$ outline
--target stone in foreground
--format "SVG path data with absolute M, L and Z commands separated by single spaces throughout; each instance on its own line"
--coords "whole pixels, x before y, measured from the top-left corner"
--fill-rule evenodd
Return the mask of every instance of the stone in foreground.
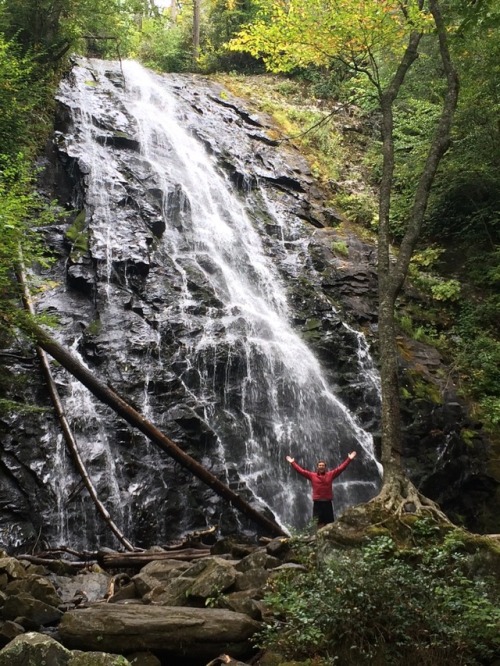
M 221 609 L 154 606 L 135 604 L 116 605 L 103 603 L 84 609 L 78 609 L 65 613 L 60 624 L 59 633 L 61 642 L 70 648 L 116 652 L 123 654 L 141 650 L 151 650 L 177 657 L 212 659 L 224 651 L 238 658 L 251 653 L 251 638 L 261 625 L 245 615 Z

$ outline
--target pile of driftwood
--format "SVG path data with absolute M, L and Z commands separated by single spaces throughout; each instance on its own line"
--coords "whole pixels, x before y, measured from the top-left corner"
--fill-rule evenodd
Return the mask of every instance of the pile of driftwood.
M 64 546 L 39 552 L 34 554 L 19 554 L 17 558 L 36 564 L 55 567 L 54 565 L 59 564 L 70 569 L 78 570 L 89 567 L 93 564 L 98 564 L 102 569 L 109 570 L 123 568 L 138 569 L 155 560 L 179 560 L 190 561 L 210 556 L 211 552 L 211 546 L 204 543 L 209 540 L 213 542 L 215 538 L 217 527 L 213 526 L 205 530 L 190 533 L 181 541 L 150 550 L 136 549 L 132 551 L 121 552 L 109 550 L 91 552 L 75 550 Z

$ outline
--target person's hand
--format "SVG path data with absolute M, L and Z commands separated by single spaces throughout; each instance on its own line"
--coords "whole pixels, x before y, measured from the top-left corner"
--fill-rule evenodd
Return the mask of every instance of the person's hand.
M 348 456 L 349 459 L 352 460 L 356 457 L 357 453 L 356 451 L 353 451 L 349 453 Z
M 293 463 L 295 459 L 294 458 L 290 456 L 286 456 L 286 459 L 289 463 Z

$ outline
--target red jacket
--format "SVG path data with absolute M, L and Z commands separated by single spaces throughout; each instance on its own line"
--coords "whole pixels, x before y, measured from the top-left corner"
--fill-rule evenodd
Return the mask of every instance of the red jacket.
M 333 500 L 333 490 L 332 485 L 333 479 L 342 473 L 350 463 L 351 459 L 349 457 L 337 467 L 332 470 L 328 471 L 321 475 L 316 472 L 306 470 L 300 467 L 295 461 L 291 463 L 292 467 L 300 474 L 310 480 L 312 484 L 312 498 L 314 502 L 315 500 L 324 501 Z

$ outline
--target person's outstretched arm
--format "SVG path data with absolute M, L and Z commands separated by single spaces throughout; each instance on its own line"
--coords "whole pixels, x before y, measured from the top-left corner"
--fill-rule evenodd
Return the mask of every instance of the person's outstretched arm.
M 294 458 L 290 456 L 286 456 L 286 459 L 297 472 L 306 478 L 310 479 L 312 474 L 313 473 L 309 471 L 302 468 L 296 463 Z
M 332 480 L 342 473 L 355 457 L 356 457 L 357 453 L 356 451 L 351 451 L 348 455 L 346 459 L 337 467 L 329 472 Z

